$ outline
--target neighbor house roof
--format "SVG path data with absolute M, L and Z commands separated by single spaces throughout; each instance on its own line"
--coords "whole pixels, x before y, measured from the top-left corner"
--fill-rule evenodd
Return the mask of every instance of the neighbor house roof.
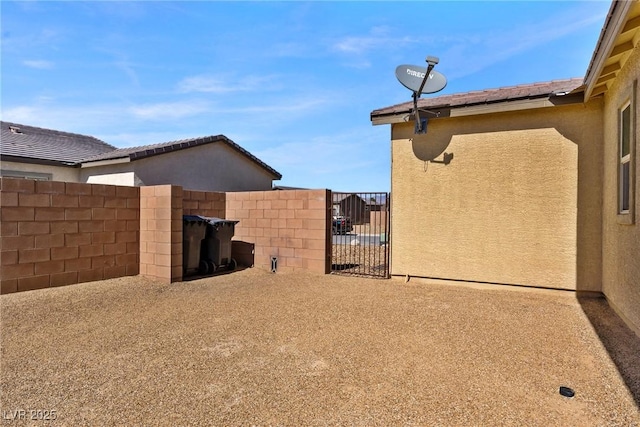
M 281 174 L 224 135 L 217 135 L 213 136 L 199 137 L 143 146 L 122 148 L 83 159 L 83 166 L 88 165 L 93 162 L 121 159 L 126 159 L 133 161 L 154 156 L 198 146 L 214 143 L 221 143 L 230 147 L 251 160 L 259 166 L 265 169 L 278 179 L 282 178 Z
M 6 122 L 0 122 L 1 132 L 1 141 L 0 153 L 3 159 L 25 162 L 33 162 L 49 164 L 59 164 L 69 166 L 95 166 L 97 162 L 120 160 L 132 161 L 211 143 L 223 143 L 235 150 L 269 172 L 277 179 L 282 179 L 281 174 L 237 144 L 223 135 L 200 137 L 143 146 L 123 148 L 117 148 L 94 137 L 71 133 Z
M 602 29 L 585 76 L 585 99 L 605 93 L 628 59 L 639 40 L 637 34 L 640 27 L 640 3 L 636 1 L 613 1 Z
M 88 157 L 115 150 L 116 148 L 94 137 L 90 136 L 66 132 L 7 122 L 0 122 L 0 153 L 3 158 L 15 158 L 24 161 L 71 165 L 75 164 Z
M 419 99 L 418 106 L 419 110 L 427 109 L 446 115 L 457 115 L 448 110 L 461 109 L 470 109 L 470 107 L 484 107 L 501 103 L 517 103 L 523 106 L 523 101 L 540 100 L 547 100 L 554 97 L 558 97 L 582 92 L 583 78 L 574 78 L 573 79 L 557 80 L 546 82 L 527 84 L 439 96 L 431 98 Z M 371 114 L 371 119 L 374 124 L 384 124 L 400 122 L 413 110 L 413 101 L 399 104 L 375 110 Z M 480 113 L 484 109 L 474 108 L 470 112 Z

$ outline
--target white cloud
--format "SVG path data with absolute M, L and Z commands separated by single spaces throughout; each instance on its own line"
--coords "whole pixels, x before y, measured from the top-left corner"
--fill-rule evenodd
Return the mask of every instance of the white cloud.
M 210 111 L 210 105 L 204 102 L 198 101 L 180 101 L 176 102 L 157 103 L 131 106 L 126 110 L 137 118 L 147 120 L 165 120 L 178 119 L 205 113 Z
M 448 78 L 458 78 L 473 74 L 495 64 L 526 51 L 561 38 L 591 25 L 602 22 L 605 17 L 601 14 L 594 14 L 588 9 L 574 11 L 568 14 L 574 18 L 569 20 L 566 16 L 553 16 L 545 21 L 518 26 L 507 31 L 490 33 L 485 36 L 477 35 L 467 36 L 448 41 L 451 47 L 441 55 L 449 65 Z M 539 61 L 544 59 L 537 58 L 533 60 Z
M 41 69 L 52 69 L 54 66 L 53 62 L 48 61 L 44 60 L 25 60 L 21 63 L 26 66 L 30 68 Z
M 333 49 L 345 54 L 364 54 L 370 51 L 383 49 L 394 48 L 409 44 L 417 43 L 419 40 L 408 36 L 402 37 L 390 37 L 383 35 L 372 35 L 370 36 L 355 36 L 347 37 L 334 43 Z
M 383 150 L 386 155 L 381 155 L 376 141 L 386 141 L 387 135 L 384 129 L 372 129 L 364 126 L 333 134 L 327 134 L 302 141 L 292 136 L 287 137 L 288 141 L 275 146 L 274 141 L 268 141 L 271 147 L 263 149 L 250 149 L 253 154 L 283 174 L 281 185 L 286 185 L 316 188 L 330 188 L 336 191 L 354 191 L 366 188 L 383 190 L 389 186 L 389 167 L 388 150 Z M 241 144 L 246 140 L 256 143 L 253 137 L 235 139 Z
M 120 148 L 147 145 L 167 142 L 180 140 L 192 137 L 183 133 L 169 132 L 155 132 L 143 131 L 137 132 L 133 132 L 109 133 L 101 133 L 93 136 Z M 194 136 L 207 136 L 203 134 L 192 135 Z
M 12 108 L 2 110 L 2 120 L 19 123 L 26 124 L 31 124 L 34 118 L 38 117 L 38 109 L 33 107 L 27 106 L 20 106 Z
M 178 91 L 182 93 L 222 93 L 247 92 L 257 90 L 263 91 L 276 89 L 280 87 L 275 81 L 276 77 L 271 75 L 266 76 L 252 75 L 239 75 L 233 76 L 211 75 L 200 75 L 183 78 L 178 84 Z
M 368 35 L 362 36 L 348 36 L 334 42 L 331 46 L 332 50 L 347 54 L 363 55 L 371 51 L 385 49 L 396 49 L 406 45 L 418 43 L 425 43 L 425 39 L 408 36 L 395 36 L 391 35 L 391 28 L 384 26 L 370 28 Z

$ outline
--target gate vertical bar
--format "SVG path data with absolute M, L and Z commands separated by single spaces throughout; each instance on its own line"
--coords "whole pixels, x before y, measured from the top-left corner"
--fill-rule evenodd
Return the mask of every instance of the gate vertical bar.
M 332 220 L 331 225 L 331 272 L 337 274 L 384 278 L 389 278 L 389 226 L 390 222 L 389 213 L 389 193 L 373 192 L 360 192 L 346 193 L 332 192 L 331 199 Z

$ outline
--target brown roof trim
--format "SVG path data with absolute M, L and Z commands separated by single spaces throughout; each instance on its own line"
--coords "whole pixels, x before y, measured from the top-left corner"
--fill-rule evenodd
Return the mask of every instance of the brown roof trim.
M 18 156 L 12 155 L 0 154 L 0 160 L 8 162 L 22 163 L 29 164 L 37 164 L 41 165 L 54 166 L 76 168 L 80 165 L 77 163 L 56 160 L 28 157 Z
M 559 98 L 568 95 L 580 94 L 583 89 L 583 78 L 558 80 L 513 86 L 440 96 L 431 98 L 420 99 L 417 106 L 421 109 L 438 110 L 449 110 L 496 104 L 504 104 L 530 100 Z M 371 111 L 371 122 L 385 123 L 383 118 L 409 114 L 412 110 L 413 102 L 399 104 Z M 581 102 L 581 97 L 574 96 L 566 98 L 566 101 Z
M 624 24 L 625 24 L 627 15 L 633 5 L 634 1 L 620 1 L 614 0 L 612 3 L 606 18 L 586 73 L 584 78 L 585 90 L 585 101 L 591 97 L 593 90 L 597 84 L 598 78 L 602 72 L 605 63 L 614 48 L 616 38 L 620 33 Z
M 240 146 L 222 134 L 213 136 L 200 137 L 143 146 L 123 148 L 119 149 L 86 159 L 82 161 L 83 166 L 90 166 L 91 163 L 96 162 L 121 159 L 127 158 L 133 161 L 151 157 L 207 144 L 220 142 L 225 144 L 251 160 L 259 166 L 265 169 L 277 179 L 281 179 L 282 175 L 274 169 Z

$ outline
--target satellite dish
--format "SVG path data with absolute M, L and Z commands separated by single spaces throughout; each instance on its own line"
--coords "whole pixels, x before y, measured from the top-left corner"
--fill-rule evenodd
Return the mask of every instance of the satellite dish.
M 395 74 L 397 78 L 402 85 L 414 92 L 418 92 L 426 75 L 427 69 L 426 67 L 411 65 L 401 65 L 396 68 Z M 441 91 L 446 86 L 447 82 L 446 77 L 438 71 L 432 70 L 422 89 L 421 94 L 428 94 Z
M 427 128 L 428 118 L 420 118 L 420 111 L 418 108 L 418 100 L 421 94 L 428 94 L 440 91 L 446 86 L 447 82 L 445 76 L 433 69 L 439 62 L 438 57 L 427 56 L 426 60 L 428 68 L 410 65 L 401 65 L 397 67 L 395 73 L 397 78 L 401 84 L 412 91 L 413 103 L 413 110 L 411 115 L 415 121 L 415 134 L 423 134 L 427 132 Z

